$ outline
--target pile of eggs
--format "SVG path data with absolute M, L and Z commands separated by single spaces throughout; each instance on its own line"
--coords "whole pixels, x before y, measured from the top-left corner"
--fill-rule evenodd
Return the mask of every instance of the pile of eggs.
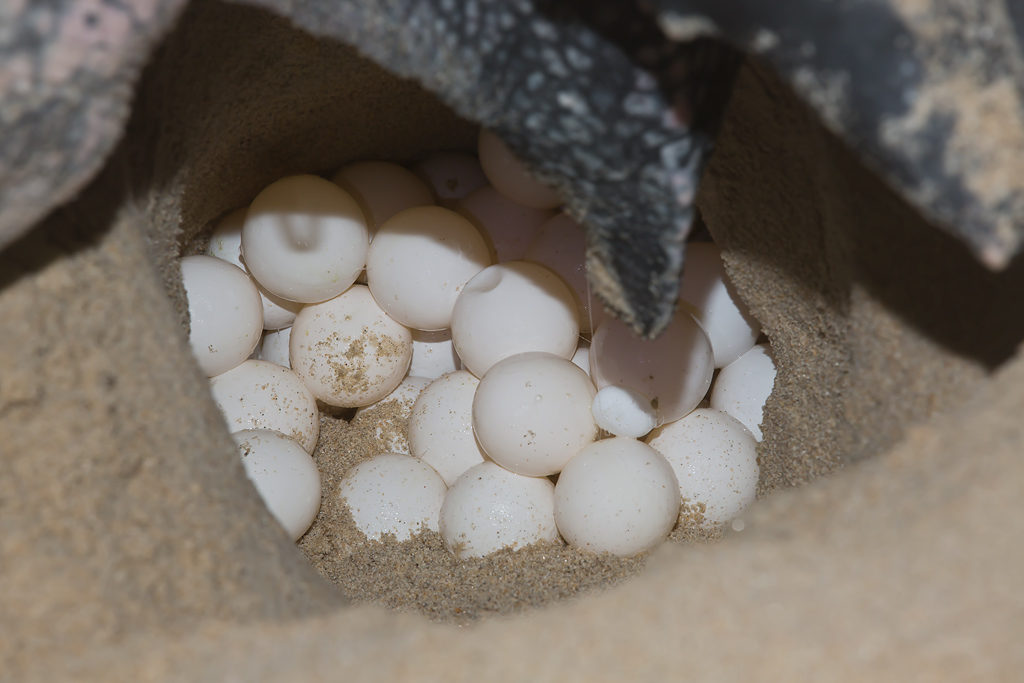
M 320 404 L 365 412 L 391 401 L 406 408 L 397 418 L 408 428 L 387 443 L 389 450 L 351 468 L 337 492 L 365 537 L 407 539 L 425 529 L 439 531 L 454 554 L 472 557 L 560 538 L 578 548 L 627 556 L 649 549 L 669 535 L 684 509 L 695 523 L 712 530 L 736 518 L 754 499 L 759 474 L 756 453 L 762 407 L 773 386 L 775 369 L 756 322 L 737 305 L 729 290 L 719 252 L 713 244 L 688 244 L 679 308 L 668 328 L 654 340 L 644 340 L 592 302 L 585 277 L 583 228 L 557 209 L 559 197 L 532 178 L 498 138 L 485 131 L 480 134 L 478 155 L 437 153 L 409 169 L 389 162 L 357 162 L 344 167 L 330 180 L 311 175 L 287 176 L 267 186 L 248 207 L 230 214 L 215 228 L 207 254 L 182 258 L 181 270 L 191 318 L 190 345 L 241 453 L 245 470 L 276 519 L 296 540 L 305 533 L 319 510 L 322 484 L 312 455 L 318 440 Z

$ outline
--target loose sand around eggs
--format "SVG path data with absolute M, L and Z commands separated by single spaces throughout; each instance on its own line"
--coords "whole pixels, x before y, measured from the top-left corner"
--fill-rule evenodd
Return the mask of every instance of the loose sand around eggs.
M 343 475 L 356 464 L 384 451 L 384 444 L 395 435 L 378 429 L 378 424 L 392 424 L 404 429 L 396 403 L 385 402 L 373 408 L 369 419 L 355 419 L 350 423 L 340 416 L 322 415 L 320 441 L 313 455 L 322 476 L 322 500 L 320 513 L 298 545 L 315 567 L 357 601 L 373 601 L 404 610 L 416 610 L 436 619 L 462 622 L 490 614 L 506 614 L 545 604 L 601 586 L 612 585 L 636 573 L 644 566 L 646 555 L 629 558 L 584 552 L 562 543 L 540 544 L 516 551 L 503 550 L 483 558 L 455 558 L 437 532 L 426 531 L 402 543 L 389 536 L 380 541 L 368 541 L 355 526 L 345 504 L 339 499 L 338 488 Z M 692 511 L 685 511 L 679 528 L 673 533 L 676 541 L 689 533 L 694 538 L 703 538 L 692 522 Z

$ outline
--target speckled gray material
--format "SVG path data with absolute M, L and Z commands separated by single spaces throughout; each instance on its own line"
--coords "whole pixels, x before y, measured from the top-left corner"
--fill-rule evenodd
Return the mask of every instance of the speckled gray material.
M 720 90 L 695 87 L 705 78 L 727 78 L 737 59 L 729 53 L 708 45 L 674 47 L 649 25 L 641 42 L 623 45 L 601 34 L 604 29 L 643 23 L 643 16 L 622 3 L 597 3 L 580 15 L 560 3 L 514 2 L 438 0 L 414 3 L 370 0 L 333 5 L 307 0 L 282 4 L 276 0 L 256 0 L 252 3 L 286 13 L 296 24 L 315 34 L 341 38 L 398 74 L 416 78 L 459 113 L 497 131 L 540 177 L 559 188 L 571 213 L 590 228 L 588 263 L 593 291 L 621 317 L 648 332 L 661 329 L 671 317 L 698 178 L 711 146 L 711 126 L 718 116 L 697 116 L 697 111 L 722 106 Z M 668 102 L 661 81 L 636 63 L 651 53 L 673 75 L 676 101 Z

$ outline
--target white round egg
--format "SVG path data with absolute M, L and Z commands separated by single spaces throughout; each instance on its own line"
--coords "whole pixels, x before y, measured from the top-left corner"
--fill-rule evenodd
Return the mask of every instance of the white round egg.
M 544 352 L 528 352 L 506 358 L 492 366 L 482 378 L 476 391 L 473 403 L 473 422 L 475 434 L 485 452 L 494 462 L 513 472 L 528 476 L 547 476 L 559 472 L 568 460 L 596 438 L 598 429 L 590 409 L 596 392 L 588 376 L 570 361 Z
M 587 278 L 586 257 L 586 236 L 583 227 L 563 213 L 552 217 L 543 224 L 528 248 L 524 259 L 542 264 L 554 271 L 569 285 L 575 296 L 579 312 L 580 327 L 584 334 L 589 334 L 601 323 L 606 314 L 600 302 L 591 294 Z
M 373 427 L 373 447 L 375 453 L 393 453 L 407 455 L 411 454 L 408 438 L 408 423 L 415 403 L 419 396 L 432 380 L 427 378 L 410 375 L 403 379 L 397 388 L 379 401 L 369 406 L 358 408 L 352 420 L 353 425 L 362 428 L 369 425 Z
M 716 378 L 711 392 L 710 407 L 725 412 L 740 421 L 753 435 L 758 442 L 763 438 L 761 427 L 764 406 L 773 389 L 776 373 L 776 368 L 767 344 L 758 344 L 721 370 Z
M 440 511 L 448 488 L 437 472 L 420 460 L 401 454 L 387 453 L 378 455 L 355 466 L 344 477 L 339 488 L 339 495 L 348 507 L 356 527 L 370 540 L 379 540 L 385 535 L 393 535 L 397 541 L 407 540 L 424 530 L 438 531 Z
M 252 354 L 260 340 L 260 334 L 263 328 L 262 307 L 257 289 L 249 277 L 238 267 L 212 256 L 188 256 L 180 260 L 182 282 L 187 298 L 190 321 L 189 341 L 193 355 L 202 371 L 210 377 L 223 373 L 238 365 Z
M 319 432 L 319 414 L 314 397 L 299 377 L 289 369 L 268 361 L 247 360 L 237 367 L 210 380 L 211 393 L 227 424 L 229 432 L 251 429 L 271 429 L 293 439 L 310 453 L 314 450 Z
M 246 206 L 231 212 L 220 221 L 212 233 L 207 251 L 209 255 L 222 259 L 237 266 L 247 273 L 249 272 L 241 256 L 241 235 L 248 209 Z M 277 330 L 290 326 L 301 305 L 300 303 L 289 301 L 270 293 L 253 278 L 262 302 L 263 318 L 263 327 L 267 330 Z
M 657 411 L 652 407 L 650 399 L 630 389 L 609 384 L 596 393 L 592 405 L 593 417 L 600 428 L 613 435 L 634 438 L 643 437 L 656 427 L 658 422 Z
M 355 199 L 335 184 L 313 175 L 298 175 L 279 179 L 260 192 L 249 207 L 242 233 L 242 257 L 249 271 L 261 286 L 276 296 L 295 302 L 320 302 L 338 295 L 353 283 L 365 264 L 368 246 L 368 233 L 362 213 Z
M 395 163 L 378 161 L 363 161 L 349 164 L 338 171 L 331 180 L 352 194 L 359 203 L 364 212 L 371 237 L 382 224 L 398 213 L 408 208 L 433 205 L 434 201 L 430 188 L 412 172 Z
M 681 301 L 689 304 L 696 310 L 695 315 L 701 323 L 710 340 L 714 353 L 716 368 L 722 368 L 753 347 L 760 333 L 760 325 L 733 292 L 726 276 L 720 249 L 712 243 L 690 243 L 686 247 L 679 297 Z
M 316 398 L 336 407 L 357 407 L 369 405 L 381 399 L 395 389 L 406 375 L 412 357 L 412 341 L 410 331 L 387 315 L 376 303 L 366 287 L 356 285 L 337 297 L 322 303 L 305 306 L 295 320 L 290 340 L 290 359 L 292 368 L 307 385 Z
M 296 542 L 309 528 L 319 510 L 321 499 L 321 485 L 320 474 L 311 456 L 296 442 L 274 431 L 257 429 L 238 431 L 231 435 L 239 449 L 245 472 L 262 498 L 270 513 Z
M 301 303 L 287 300 L 273 294 L 256 282 L 263 306 L 264 322 L 264 329 L 270 331 L 284 329 L 290 327 L 302 305 Z
M 562 203 L 556 191 L 533 177 L 521 160 L 517 158 L 503 141 L 490 131 L 481 130 L 478 141 L 478 154 L 481 165 L 491 185 L 505 196 L 520 204 L 534 208 L 547 209 L 553 208 Z
M 206 253 L 211 256 L 224 260 L 237 266 L 248 272 L 241 259 L 241 233 L 249 207 L 241 207 L 231 211 L 218 221 L 211 234 Z
M 497 362 L 510 356 L 530 351 L 545 351 L 567 359 L 571 358 L 576 349 L 579 335 L 575 303 L 569 287 L 553 272 L 538 264 L 522 261 L 515 261 L 488 267 L 467 283 L 456 303 L 452 315 L 452 336 L 456 351 L 467 369 L 480 378 Z
M 590 343 L 584 340 L 579 340 L 578 346 L 571 359 L 572 362 L 579 367 L 590 376 L 590 363 L 589 359 Z
M 445 208 L 432 206 L 409 209 L 394 216 L 379 228 L 370 249 L 367 264 L 367 277 L 370 289 L 378 303 L 394 319 L 409 327 L 428 331 L 449 328 L 455 302 L 466 283 L 491 262 L 486 242 L 475 226 L 465 218 Z
M 408 422 L 408 436 L 411 455 L 423 460 L 437 471 L 449 486 L 462 474 L 471 467 L 484 461 L 485 457 L 473 433 L 472 414 L 473 400 L 479 381 L 467 371 L 458 371 L 443 376 L 430 383 L 417 398 Z
M 449 329 L 436 331 L 412 330 L 413 354 L 409 373 L 416 376 L 427 377 L 433 379 L 460 369 L 461 362 L 454 347 Z
M 593 335 L 590 352 L 591 376 L 599 389 L 612 385 L 628 388 L 651 400 L 658 414 L 660 423 L 676 420 L 693 410 L 705 396 L 710 385 L 714 370 L 712 348 L 706 334 L 694 318 L 683 310 L 679 310 L 667 327 L 657 338 L 651 340 L 640 337 L 622 322 L 608 316 Z
M 524 259 L 528 249 L 543 225 L 554 214 L 550 210 L 533 208 L 521 205 L 506 197 L 490 186 L 483 186 L 459 201 L 456 210 L 470 219 L 488 239 L 493 250 L 492 256 L 497 263 Z
M 280 330 L 266 331 L 263 335 L 262 341 L 258 349 L 257 356 L 259 360 L 267 361 L 290 369 L 289 350 L 290 346 L 291 326 Z
M 689 505 L 703 505 L 703 525 L 712 528 L 725 524 L 737 517 L 755 500 L 759 471 L 754 437 L 738 420 L 720 411 L 709 409 L 697 409 L 682 419 L 658 428 L 648 439 L 648 443 L 668 460 L 676 474 L 682 499 Z
M 519 549 L 542 541 L 555 542 L 559 539 L 554 516 L 553 485 L 548 479 L 522 476 L 508 471 L 493 463 L 486 462 L 471 468 L 456 480 L 446 494 L 440 515 L 440 531 L 447 545 L 457 557 L 482 557 L 504 548 Z
M 642 442 L 629 438 L 616 437 L 595 442 L 586 447 L 566 465 L 559 476 L 555 491 L 555 516 L 558 529 L 567 542 L 577 547 L 597 553 L 607 552 L 622 556 L 631 556 L 649 549 L 663 541 L 676 523 L 680 509 L 679 489 L 672 467 L 657 451 Z
M 439 200 L 458 200 L 466 196 L 488 183 L 479 161 L 474 155 L 463 152 L 435 152 L 414 165 L 414 171 L 427 182 Z

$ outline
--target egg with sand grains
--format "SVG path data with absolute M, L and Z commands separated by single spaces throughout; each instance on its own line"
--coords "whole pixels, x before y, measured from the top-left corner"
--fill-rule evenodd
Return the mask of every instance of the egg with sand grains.
M 491 462 L 485 462 L 466 471 L 452 485 L 445 497 L 440 516 L 440 532 L 448 547 L 459 557 L 481 557 L 504 548 L 522 548 L 541 541 L 555 542 L 559 539 L 554 519 L 553 486 L 548 479 L 522 476 L 508 471 Z
M 438 473 L 420 460 L 406 455 L 385 453 L 358 464 L 346 474 L 340 485 L 339 494 L 348 507 L 356 527 L 369 539 L 378 540 L 385 534 L 392 534 L 398 541 L 406 540 L 423 530 L 438 531 L 439 517 L 447 488 Z
M 650 435 L 647 442 L 668 460 L 676 474 L 681 496 L 689 505 L 698 504 L 704 506 L 702 523 L 705 528 L 714 528 L 730 522 L 747 509 L 756 497 L 759 469 L 757 458 L 757 444 L 752 434 L 736 419 L 720 411 L 709 409 L 697 409 L 682 419 L 661 427 Z
M 251 279 L 238 267 L 212 256 L 190 256 L 181 259 L 180 268 L 182 283 L 187 298 L 190 321 L 189 341 L 193 355 L 201 369 L 210 377 L 221 374 L 238 365 L 251 355 L 259 342 L 263 327 L 262 307 L 257 289 Z
M 330 405 L 340 407 L 359 407 L 369 405 L 383 398 L 398 386 L 407 373 L 412 358 L 412 339 L 410 330 L 389 317 L 377 304 L 366 287 L 355 285 L 339 296 L 325 302 L 305 306 L 294 321 L 290 341 L 290 357 L 292 368 L 318 399 Z

